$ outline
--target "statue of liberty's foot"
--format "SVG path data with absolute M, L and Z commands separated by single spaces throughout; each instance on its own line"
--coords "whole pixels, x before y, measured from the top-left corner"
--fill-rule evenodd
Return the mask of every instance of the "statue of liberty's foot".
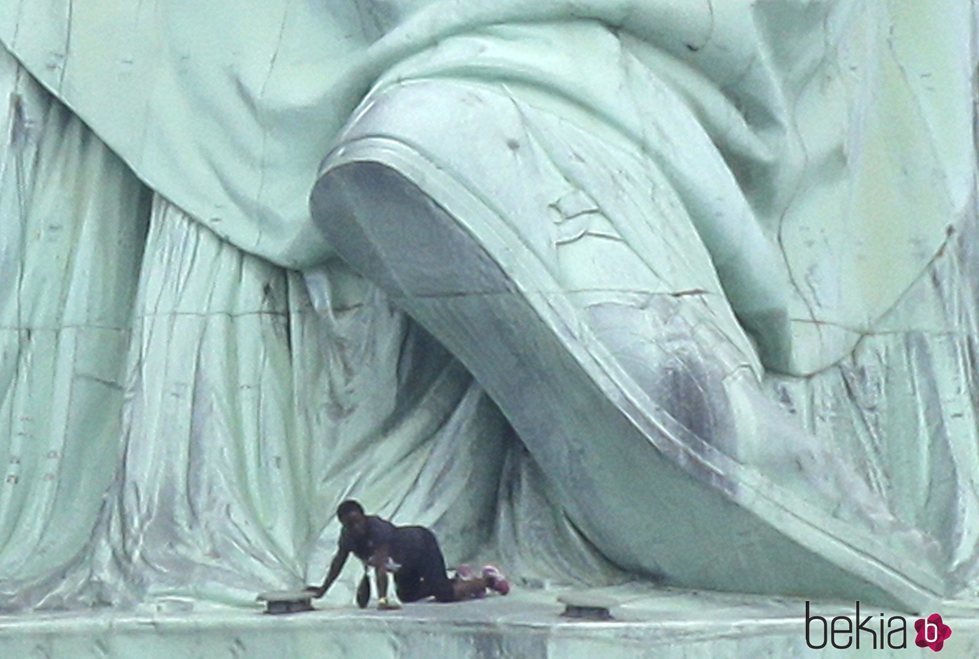
M 685 586 L 730 591 L 863 600 L 919 611 L 942 597 L 943 581 L 923 558 L 927 544 L 891 517 L 828 455 L 806 449 L 804 433 L 761 395 L 756 383 L 761 369 L 750 343 L 733 316 L 707 253 L 666 175 L 622 141 L 596 136 L 550 112 L 522 105 L 489 86 L 435 81 L 394 87 L 370 98 L 327 158 L 311 197 L 314 220 L 341 257 L 382 289 L 461 360 L 496 401 L 542 469 L 572 521 L 591 542 L 620 567 Z

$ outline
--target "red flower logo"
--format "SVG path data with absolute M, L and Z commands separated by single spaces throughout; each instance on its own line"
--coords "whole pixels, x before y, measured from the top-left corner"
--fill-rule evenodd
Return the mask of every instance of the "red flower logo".
M 943 623 L 941 615 L 937 613 L 933 613 L 926 619 L 917 619 L 914 624 L 917 634 L 915 642 L 917 646 L 922 648 L 927 647 L 936 652 L 941 651 L 945 641 L 951 636 L 952 632 L 951 628 L 947 625 Z

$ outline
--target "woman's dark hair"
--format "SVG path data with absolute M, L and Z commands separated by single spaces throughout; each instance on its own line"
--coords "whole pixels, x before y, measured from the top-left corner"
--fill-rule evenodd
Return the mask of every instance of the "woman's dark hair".
M 362 516 L 364 513 L 364 509 L 358 501 L 351 499 L 349 499 L 342 502 L 338 507 L 336 513 L 338 519 L 342 519 L 347 514 L 351 512 L 359 512 Z

